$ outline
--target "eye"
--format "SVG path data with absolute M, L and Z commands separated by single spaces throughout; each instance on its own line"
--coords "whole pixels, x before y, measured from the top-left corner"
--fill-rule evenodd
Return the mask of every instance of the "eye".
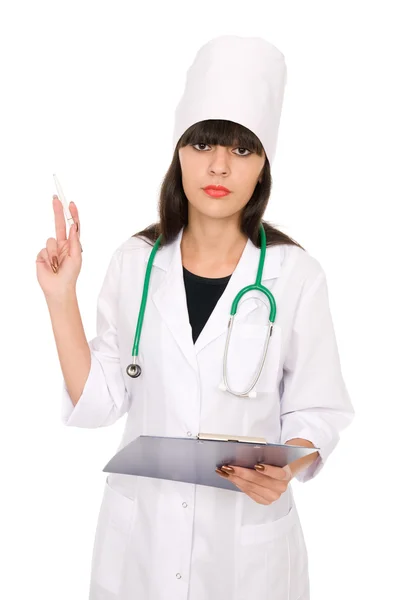
M 209 144 L 203 143 L 197 143 L 199 144 L 194 144 L 192 145 L 196 150 L 201 151 L 201 150 L 196 149 L 195 146 L 206 146 Z
M 252 154 L 252 152 L 245 148 L 243 148 L 240 147 L 236 149 L 239 150 L 244 150 L 250 154 L 239 154 L 239 156 L 250 156 L 248 155 Z
M 253 153 L 252 152 L 245 148 L 244 148 L 238 147 L 240 148 L 236 148 L 236 150 L 244 150 L 249 153 L 247 154 L 242 154 L 244 153 L 238 154 L 236 155 L 241 156 L 248 156 Z M 203 151 L 201 150 L 203 149 L 199 150 L 194 146 L 208 146 L 208 144 L 204 143 L 199 143 L 197 144 L 193 144 L 192 147 L 199 151 Z

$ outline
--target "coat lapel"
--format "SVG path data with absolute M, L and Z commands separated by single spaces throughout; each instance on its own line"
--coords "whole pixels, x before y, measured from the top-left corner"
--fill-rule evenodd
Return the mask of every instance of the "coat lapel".
M 167 245 L 159 249 L 156 253 L 153 265 L 167 271 L 166 277 L 153 295 L 152 299 L 159 312 L 161 317 L 165 322 L 174 337 L 184 356 L 195 370 L 198 370 L 196 355 L 192 337 L 192 330 L 189 319 L 183 275 L 181 248 L 180 248 L 183 230 L 183 227 L 174 241 Z
M 182 228 L 174 241 L 168 245 L 159 249 L 155 255 L 154 266 L 161 268 L 167 272 L 165 279 L 153 294 L 152 299 L 162 318 L 170 330 L 185 357 L 193 368 L 197 371 L 197 354 L 220 335 L 227 331 L 228 322 L 232 303 L 237 293 L 244 287 L 255 282 L 259 260 L 260 250 L 249 239 L 228 284 L 196 341 L 194 345 L 192 338 L 192 330 L 189 320 L 183 274 L 181 251 Z M 281 252 L 279 246 L 267 247 L 262 282 L 268 288 L 268 281 L 279 276 L 281 268 Z M 261 304 L 254 299 L 259 297 L 268 302 L 266 297 L 260 293 L 252 292 L 243 296 L 238 306 L 236 320 L 240 321 Z

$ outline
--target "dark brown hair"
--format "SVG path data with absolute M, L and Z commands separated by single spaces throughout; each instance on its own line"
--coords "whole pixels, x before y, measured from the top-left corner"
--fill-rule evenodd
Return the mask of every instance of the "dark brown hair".
M 163 180 L 158 205 L 158 209 L 160 221 L 131 236 L 142 237 L 153 245 L 161 233 L 162 237 L 160 246 L 167 244 L 174 240 L 181 228 L 188 224 L 188 201 L 182 186 L 182 174 L 178 151 L 183 146 L 195 144 L 205 144 L 244 148 L 263 156 L 264 150 L 259 138 L 247 128 L 237 123 L 226 120 L 204 120 L 193 125 L 186 130 L 177 143 L 171 164 Z M 243 209 L 241 223 L 241 231 L 252 241 L 255 246 L 260 247 L 260 238 L 259 225 L 263 224 L 266 234 L 266 245 L 292 244 L 304 249 L 300 244 L 261 218 L 267 206 L 271 191 L 272 183 L 270 164 L 266 156 L 265 164 L 260 178 L 249 201 Z

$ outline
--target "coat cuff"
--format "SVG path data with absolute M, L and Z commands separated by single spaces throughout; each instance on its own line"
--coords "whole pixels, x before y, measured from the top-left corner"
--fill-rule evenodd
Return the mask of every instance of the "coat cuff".
M 91 368 L 81 396 L 75 406 L 72 401 L 64 379 L 62 386 L 61 409 L 61 420 L 64 425 L 86 428 L 95 428 L 107 423 L 111 405 L 110 401 L 102 397 L 105 393 L 109 396 L 106 384 L 102 386 L 98 384 L 105 381 L 104 373 L 101 365 L 92 350 L 91 355 Z
M 319 454 L 312 464 L 304 470 L 298 472 L 294 477 L 299 481 L 304 483 L 315 477 L 322 469 L 326 462 L 328 457 L 339 442 L 339 434 L 333 431 L 328 435 L 323 435 L 313 427 L 313 429 L 306 426 L 302 428 L 296 426 L 296 423 L 291 424 L 288 422 L 283 424 L 281 435 L 281 443 L 284 444 L 288 441 L 295 438 L 304 439 L 310 441 L 318 450 Z

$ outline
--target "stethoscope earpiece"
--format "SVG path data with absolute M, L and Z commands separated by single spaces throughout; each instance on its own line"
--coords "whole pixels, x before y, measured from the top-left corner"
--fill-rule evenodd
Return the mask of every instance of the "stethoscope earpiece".
M 141 373 L 141 369 L 139 365 L 133 364 L 129 364 L 126 370 L 126 371 L 129 376 L 133 378 L 135 378 L 139 377 Z

